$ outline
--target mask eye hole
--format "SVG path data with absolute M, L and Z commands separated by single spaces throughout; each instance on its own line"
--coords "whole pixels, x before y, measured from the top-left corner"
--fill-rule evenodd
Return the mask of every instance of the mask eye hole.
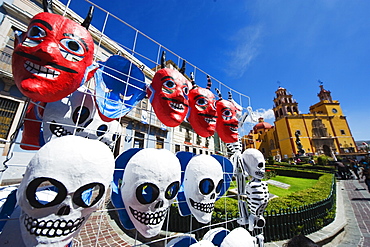
M 165 93 L 171 94 L 175 91 L 176 85 L 174 81 L 172 80 L 168 80 L 164 82 L 162 86 L 162 91 Z
M 189 91 L 189 89 L 186 85 L 183 89 L 183 93 L 186 95 L 188 95 Z
M 61 203 L 65 198 L 67 194 L 67 191 L 64 185 L 58 181 L 54 179 L 45 177 L 40 177 L 42 178 L 37 178 L 30 182 L 26 190 L 26 197 L 31 206 L 35 208 L 41 208 L 54 206 Z
M 180 186 L 180 183 L 178 181 L 171 183 L 167 188 L 165 194 L 165 198 L 169 200 L 173 199 L 177 194 L 179 190 Z
M 82 45 L 77 41 L 73 39 L 66 38 L 59 41 L 62 45 L 64 49 L 65 48 L 67 52 L 70 52 L 78 55 L 82 55 L 86 52 L 85 51 Z
M 99 183 L 91 183 L 83 186 L 78 189 L 74 194 L 72 199 L 75 204 L 81 207 L 86 208 L 90 207 L 96 204 L 103 196 L 105 190 L 105 186 L 103 184 Z
M 83 105 L 82 110 L 80 105 L 79 107 L 77 107 L 73 113 L 72 118 L 72 119 L 74 123 L 77 123 L 77 119 L 78 120 L 78 124 L 81 124 L 87 120 L 87 119 L 90 115 L 90 110 L 86 107 L 84 106 Z M 81 113 L 80 114 L 80 109 L 81 109 Z
M 102 125 L 100 125 L 97 130 L 97 132 L 96 132 L 98 137 L 103 136 L 106 132 L 108 130 L 108 126 L 104 124 Z
M 27 34 L 27 35 L 29 38 L 38 39 L 42 38 L 46 36 L 46 34 L 45 30 L 38 26 L 32 26 L 29 30 Z
M 202 97 L 198 99 L 197 98 L 196 104 L 199 106 L 206 106 L 208 103 L 207 99 L 203 97 Z
M 201 181 L 199 184 L 199 189 L 202 194 L 206 195 L 210 194 L 213 190 L 215 186 L 214 187 L 214 183 L 212 179 L 207 178 L 202 180 Z
M 159 194 L 159 188 L 155 185 L 151 183 L 144 183 L 137 187 L 136 192 L 136 196 L 138 200 L 141 204 L 149 204 L 153 202 L 158 198 Z
M 224 183 L 224 181 L 225 180 L 221 179 L 218 184 L 216 188 L 216 193 L 220 193 L 221 190 Z
M 261 161 L 258 165 L 258 168 L 263 168 L 264 165 Z
M 225 109 L 222 113 L 222 117 L 226 120 L 230 120 L 232 117 L 232 111 L 229 109 Z

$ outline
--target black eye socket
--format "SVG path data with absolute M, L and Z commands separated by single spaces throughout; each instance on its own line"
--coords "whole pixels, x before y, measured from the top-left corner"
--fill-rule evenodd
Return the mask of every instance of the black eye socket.
M 202 180 L 201 181 L 199 184 L 199 189 L 201 193 L 205 195 L 209 194 L 213 191 L 214 187 L 214 183 L 212 179 L 207 178 Z
M 68 48 L 73 51 L 78 51 L 80 47 L 78 43 L 75 41 L 71 41 L 66 44 L 68 44 Z
M 72 199 L 75 204 L 81 207 L 86 208 L 90 207 L 94 205 L 103 197 L 105 189 L 104 185 L 100 183 L 91 183 L 83 186 L 78 189 L 74 194 Z
M 169 80 L 165 82 L 164 81 L 164 86 L 170 89 L 174 88 L 175 87 L 175 83 L 173 81 Z
M 60 204 L 66 197 L 67 191 L 64 185 L 60 182 L 54 179 L 45 177 L 41 177 L 33 180 L 28 184 L 26 191 L 26 197 L 31 206 L 35 208 L 42 208 L 54 206 Z M 44 198 L 39 198 L 40 191 L 47 191 L 48 189 L 47 197 L 44 192 Z
M 188 95 L 189 91 L 189 88 L 188 87 L 184 87 L 183 90 L 184 94 L 187 95 Z
M 261 161 L 258 165 L 258 168 L 262 168 L 264 165 Z
M 169 200 L 173 199 L 177 194 L 179 190 L 180 186 L 180 184 L 177 180 L 176 182 L 171 183 L 167 188 L 165 192 L 165 198 Z
M 216 188 L 216 193 L 220 193 L 221 190 L 224 183 L 224 181 L 225 180 L 221 179 L 218 184 Z
M 108 129 L 108 126 L 104 124 L 102 125 L 100 125 L 97 130 L 97 136 L 99 137 L 105 134 Z
M 87 119 L 90 115 L 90 111 L 87 107 L 83 106 L 82 109 L 81 108 L 81 105 L 74 110 L 72 117 L 72 121 L 76 124 L 78 119 L 78 124 L 81 124 L 87 120 Z M 80 112 L 80 108 L 81 110 L 81 115 Z
M 233 113 L 229 110 L 225 110 L 225 111 L 221 113 L 225 116 L 231 116 L 232 114 Z
M 158 198 L 159 194 L 159 189 L 155 184 L 149 183 L 144 183 L 137 187 L 136 192 L 136 196 L 138 200 L 141 204 L 149 204 L 153 202 Z
M 34 38 L 42 38 L 46 36 L 46 34 L 45 30 L 40 27 L 36 26 L 34 26 L 30 28 L 27 35 L 29 36 L 27 37 Z

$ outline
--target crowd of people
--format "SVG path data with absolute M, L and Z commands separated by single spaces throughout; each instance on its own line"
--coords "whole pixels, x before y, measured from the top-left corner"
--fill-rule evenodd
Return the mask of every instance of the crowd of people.
M 343 160 L 338 158 L 338 159 L 335 163 L 335 165 L 337 169 L 338 176 L 342 179 L 352 179 L 354 178 L 360 180 L 360 179 L 364 179 L 364 181 L 367 186 L 369 193 L 370 191 L 370 165 L 369 160 L 364 158 L 359 161 L 355 159 L 343 159 Z

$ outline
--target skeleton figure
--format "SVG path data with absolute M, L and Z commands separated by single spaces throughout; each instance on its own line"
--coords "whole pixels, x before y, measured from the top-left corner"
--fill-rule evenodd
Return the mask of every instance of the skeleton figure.
M 195 84 L 194 80 L 192 80 L 193 86 L 189 93 L 189 100 L 190 110 L 188 120 L 191 125 L 197 134 L 203 137 L 208 137 L 213 135 L 215 131 L 217 115 L 215 103 L 216 103 L 214 94 L 210 90 L 212 84 L 209 76 L 207 76 L 208 84 L 206 88 L 201 88 Z
M 238 139 L 238 125 L 239 123 L 237 117 L 237 109 L 232 101 L 222 99 L 221 92 L 217 88 L 216 91 L 218 92 L 219 98 L 216 103 L 217 115 L 218 117 L 216 123 L 216 130 L 219 136 L 223 142 L 228 143 L 235 143 Z
M 173 153 L 168 150 L 162 149 L 147 148 L 130 154 L 131 150 L 124 152 L 117 158 L 116 163 L 122 160 L 127 162 L 123 175 L 120 188 L 120 195 L 125 207 L 130 220 L 134 226 L 144 237 L 149 238 L 157 235 L 160 231 L 170 206 L 177 194 L 180 186 L 181 170 L 179 161 Z M 128 221 L 120 217 L 121 222 Z
M 163 52 L 161 66 L 163 67 L 155 73 L 151 84 L 147 91 L 148 96 L 157 117 L 162 123 L 169 127 L 175 127 L 181 124 L 187 114 L 189 105 L 188 96 L 189 91 L 192 87 L 190 82 L 185 77 L 183 74 L 185 70 L 185 60 L 180 72 L 177 70 L 166 68 L 164 62 L 165 58 Z
M 77 234 L 92 212 L 96 211 L 102 203 L 112 177 L 114 166 L 114 158 L 109 148 L 100 142 L 74 136 L 66 136 L 54 140 L 44 145 L 36 154 L 30 162 L 17 192 L 17 200 L 21 210 L 20 225 L 23 241 L 26 246 L 66 246 Z
M 43 116 L 43 137 L 46 142 L 59 137 L 69 135 L 75 135 L 85 137 L 91 139 L 96 139 L 106 144 L 112 149 L 118 137 L 122 130 L 122 128 L 118 121 L 115 120 L 110 122 L 103 121 L 96 110 L 90 91 L 83 87 L 75 92 L 59 101 L 47 103 Z
M 263 212 L 266 207 L 268 203 L 269 196 L 267 183 L 260 181 L 263 179 L 265 171 L 265 161 L 263 155 L 259 150 L 250 148 L 244 151 L 242 155 L 243 165 L 245 170 L 253 177 L 251 181 L 247 184 L 246 188 L 246 192 L 248 197 L 247 201 L 251 213 L 248 218 L 249 226 L 249 230 L 251 231 L 256 228 L 263 228 L 265 225 L 265 220 L 263 216 Z
M 12 59 L 12 67 L 15 84 L 24 95 L 35 101 L 50 102 L 62 99 L 74 91 L 80 86 L 87 67 L 91 65 L 93 60 L 94 46 L 93 40 L 87 29 L 89 27 L 92 16 L 92 7 L 88 16 L 81 25 L 60 15 L 51 13 L 51 1 L 42 1 L 50 5 L 44 5 L 45 12 L 40 13 L 34 16 L 30 22 L 26 33 L 21 33 L 17 30 Z

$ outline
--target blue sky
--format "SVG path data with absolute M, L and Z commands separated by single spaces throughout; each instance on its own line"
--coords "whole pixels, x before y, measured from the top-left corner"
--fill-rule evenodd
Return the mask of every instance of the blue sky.
M 189 72 L 195 67 L 203 73 L 196 73 L 197 83 L 202 86 L 206 84 L 205 73 L 214 78 L 214 83 L 220 87 L 225 98 L 230 87 L 237 101 L 247 107 L 244 95 L 250 96 L 251 106 L 265 117 L 265 121 L 273 124 L 274 119 L 271 113 L 275 92 L 279 85 L 287 89 L 297 101 L 300 113 L 309 113 L 309 106 L 318 102 L 319 80 L 323 82 L 324 88 L 331 91 L 333 99 L 339 101 L 350 126 L 355 140 L 370 140 L 370 112 L 369 108 L 370 96 L 370 19 L 368 15 L 370 8 L 370 1 L 318 0 L 273 0 L 256 1 L 228 0 L 188 0 L 184 1 L 172 0 L 137 0 L 133 1 L 119 0 L 92 0 L 92 2 L 111 14 L 121 19 L 142 33 L 138 36 L 136 51 L 155 61 L 158 55 L 158 43 L 190 63 Z M 135 31 L 109 15 L 104 32 L 121 44 L 132 48 Z M 90 4 L 83 0 L 72 0 L 70 7 L 84 17 Z M 104 28 L 105 12 L 97 7 L 92 24 L 100 30 Z

